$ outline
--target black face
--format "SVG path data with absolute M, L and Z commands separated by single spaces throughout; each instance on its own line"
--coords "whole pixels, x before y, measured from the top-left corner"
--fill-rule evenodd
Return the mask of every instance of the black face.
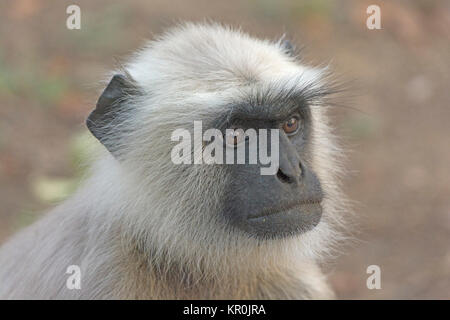
M 226 220 L 234 227 L 243 231 L 256 238 L 268 239 L 285 237 L 305 232 L 313 228 L 319 223 L 322 212 L 321 202 L 323 195 L 319 180 L 308 164 L 310 144 L 311 119 L 308 108 L 301 108 L 281 119 L 244 119 L 240 118 L 234 121 L 234 127 L 261 129 L 279 129 L 279 167 L 276 175 L 260 175 L 261 164 L 253 164 L 231 165 L 227 167 L 231 178 L 229 184 L 226 188 L 226 196 L 222 213 Z

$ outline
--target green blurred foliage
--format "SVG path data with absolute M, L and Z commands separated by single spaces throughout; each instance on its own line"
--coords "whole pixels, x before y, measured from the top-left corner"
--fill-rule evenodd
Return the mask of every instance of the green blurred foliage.
M 38 63 L 34 64 L 32 63 L 25 65 L 17 65 L 13 67 L 7 66 L 0 52 L 0 94 L 7 96 L 20 96 L 25 97 L 32 96 L 36 102 L 43 106 L 53 106 L 59 102 L 69 90 L 70 82 L 67 77 L 46 74 Z
M 39 216 L 34 210 L 25 209 L 21 211 L 15 216 L 14 222 L 13 220 L 12 224 L 12 228 L 16 230 L 18 230 L 30 225 L 35 221 L 36 221 Z
M 376 117 L 367 115 L 351 115 L 343 122 L 342 126 L 353 138 L 360 139 L 365 139 L 374 137 L 379 131 L 380 126 L 379 121 Z
M 73 178 L 59 178 L 51 177 L 42 176 L 34 178 L 31 182 L 32 191 L 34 195 L 40 202 L 45 203 L 53 203 L 61 201 L 67 198 L 76 189 L 77 185 L 77 179 Z
M 41 176 L 36 177 L 29 183 L 33 194 L 41 203 L 48 203 L 48 204 L 60 202 L 70 196 L 78 187 L 82 181 L 87 169 L 91 163 L 93 158 L 97 152 L 99 144 L 95 138 L 90 134 L 88 130 L 81 130 L 73 135 L 68 146 L 70 162 L 73 168 L 74 174 L 69 177 L 63 177 Z

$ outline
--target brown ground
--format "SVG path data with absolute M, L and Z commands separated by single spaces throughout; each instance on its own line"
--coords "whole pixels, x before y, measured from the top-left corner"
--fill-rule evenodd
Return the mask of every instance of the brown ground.
M 350 174 L 345 183 L 347 192 L 356 203 L 355 208 L 360 223 L 358 243 L 347 249 L 332 268 L 331 280 L 340 297 L 370 299 L 427 298 L 450 299 L 450 150 L 449 146 L 450 128 L 450 4 L 445 1 L 343 1 L 338 4 L 334 1 L 220 1 L 135 1 L 125 4 L 121 1 L 77 1 L 82 11 L 82 30 L 69 30 L 65 28 L 66 8 L 73 1 L 46 1 L 18 0 L 0 4 L 0 242 L 19 228 L 28 224 L 60 197 L 63 189 L 70 192 L 74 177 L 80 174 L 78 150 L 79 132 L 83 130 L 83 120 L 95 102 L 103 75 L 115 65 L 115 58 L 124 57 L 142 44 L 144 39 L 180 20 L 202 20 L 208 18 L 238 25 L 255 35 L 274 39 L 284 33 L 307 47 L 304 53 L 308 60 L 316 63 L 330 62 L 345 79 L 355 80 L 354 87 L 358 94 L 352 99 L 351 108 L 335 108 L 336 126 L 351 150 L 349 165 Z M 365 27 L 366 9 L 369 4 L 380 4 L 382 16 L 382 30 L 369 30 Z M 373 264 L 380 265 L 382 274 L 382 290 L 368 290 L 366 286 L 366 267 Z

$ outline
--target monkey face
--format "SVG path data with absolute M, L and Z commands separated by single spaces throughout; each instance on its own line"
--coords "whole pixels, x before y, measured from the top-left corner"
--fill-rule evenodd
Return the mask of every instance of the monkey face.
M 212 212 L 213 215 L 219 215 L 222 222 L 233 229 L 259 239 L 270 239 L 281 238 L 303 233 L 315 227 L 321 219 L 323 194 L 320 182 L 312 167 L 312 153 L 313 149 L 311 105 L 316 97 L 321 95 L 323 91 L 295 86 L 284 92 L 287 86 L 269 88 L 263 87 L 256 93 L 257 99 L 251 94 L 241 96 L 238 101 L 231 102 L 217 117 L 215 122 L 210 120 L 207 125 L 224 133 L 229 128 L 246 130 L 251 129 L 260 132 L 262 128 L 269 136 L 272 129 L 278 130 L 277 144 L 278 158 L 277 166 L 272 174 L 262 175 L 262 170 L 266 165 L 258 161 L 252 164 L 249 160 L 249 152 L 245 153 L 246 158 L 243 165 L 236 161 L 229 165 L 222 161 L 224 167 L 220 171 L 226 173 L 222 181 L 216 181 L 221 184 L 225 183 L 224 194 L 220 197 L 219 212 Z M 88 119 L 88 126 L 96 137 L 120 160 L 120 150 L 116 150 L 117 140 L 111 142 L 104 130 L 97 130 L 96 124 L 103 122 L 113 123 L 119 119 L 110 109 L 111 104 L 117 110 L 122 110 L 112 101 L 120 101 L 123 95 L 131 91 L 132 84 L 123 77 L 115 76 L 112 80 L 99 100 L 97 107 Z M 239 136 L 228 137 L 224 135 L 223 158 L 227 157 L 227 148 L 234 144 L 245 144 L 245 149 L 250 150 L 249 141 Z M 179 174 L 193 171 L 194 164 L 183 164 Z M 272 138 L 267 136 L 266 141 L 271 141 L 267 146 L 266 154 L 272 154 Z M 261 154 L 260 143 L 257 143 L 257 155 Z M 114 126 L 115 131 L 126 126 Z M 206 119 L 192 119 L 195 127 L 195 121 Z M 185 154 L 194 153 L 190 149 Z M 204 180 L 197 175 L 195 179 Z M 259 134 L 257 139 L 262 139 Z
M 230 178 L 226 187 L 222 214 L 227 223 L 253 237 L 264 239 L 280 238 L 302 233 L 312 229 L 319 223 L 322 213 L 323 192 L 318 178 L 309 165 L 310 159 L 311 117 L 308 107 L 304 105 L 297 105 L 294 100 L 293 106 L 285 111 L 293 113 L 285 116 L 271 115 L 272 111 L 270 107 L 264 109 L 264 107 L 250 108 L 250 111 L 258 110 L 258 115 L 252 115 L 261 117 L 265 119 L 238 119 L 239 127 L 261 129 L 279 129 L 278 143 L 279 164 L 275 174 L 261 175 L 260 170 L 262 163 L 227 166 Z M 280 112 L 280 107 L 274 109 Z M 244 143 L 249 144 L 248 140 Z

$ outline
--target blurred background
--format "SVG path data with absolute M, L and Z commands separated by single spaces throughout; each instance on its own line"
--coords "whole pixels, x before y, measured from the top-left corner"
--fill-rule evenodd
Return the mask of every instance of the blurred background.
M 339 298 L 356 299 L 450 299 L 450 1 L 297 1 L 210 1 L 206 0 L 186 1 L 52 1 L 17 0 L 0 2 L 0 244 L 16 231 L 31 223 L 44 212 L 69 195 L 76 188 L 83 171 L 87 151 L 91 142 L 83 121 L 96 102 L 105 74 L 151 37 L 181 20 L 200 21 L 210 19 L 237 26 L 257 37 L 276 39 L 285 34 L 297 44 L 305 48 L 301 55 L 312 64 L 330 63 L 344 80 L 354 80 L 355 88 L 348 93 L 354 96 L 348 107 L 336 107 L 333 111 L 333 121 L 349 150 L 348 175 L 344 182 L 345 189 L 355 204 L 359 224 L 356 244 L 342 250 L 343 254 L 329 267 L 330 278 Z M 81 9 L 81 30 L 66 29 L 66 7 L 76 3 Z M 381 267 L 381 290 L 369 290 L 366 286 L 366 267 L 374 264 Z M 381 7 L 381 30 L 370 30 L 366 28 L 367 8 L 371 3 Z

